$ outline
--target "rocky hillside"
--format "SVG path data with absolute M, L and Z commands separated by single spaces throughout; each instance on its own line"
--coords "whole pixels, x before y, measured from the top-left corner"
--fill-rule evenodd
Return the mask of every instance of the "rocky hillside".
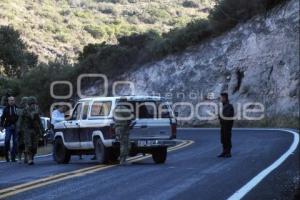
M 159 62 L 149 63 L 125 74 L 120 79 L 131 81 L 135 83 L 136 94 L 141 95 L 145 95 L 160 94 L 169 98 L 174 102 L 185 101 L 195 104 L 204 101 L 206 96 L 217 96 L 222 91 L 229 91 L 231 101 L 235 104 L 246 102 L 259 102 L 265 105 L 266 112 L 267 116 L 276 116 L 284 114 L 291 116 L 299 116 L 299 76 L 299 0 L 291 0 L 286 3 L 275 8 L 270 12 L 262 16 L 257 16 L 245 23 L 242 23 L 229 32 L 191 48 L 181 54 L 169 56 Z M 198 119 L 188 123 L 199 124 Z M 127 94 L 127 90 L 123 89 L 123 94 Z M 184 108 L 181 113 L 187 112 Z
M 63 0 L 0 0 L 0 25 L 10 25 L 22 33 L 22 37 L 30 47 L 31 50 L 38 55 L 41 61 L 47 61 L 52 60 L 57 57 L 61 57 L 65 55 L 68 59 L 74 60 L 85 45 L 89 43 L 99 43 L 105 41 L 109 43 L 115 43 L 118 36 L 143 32 L 152 29 L 162 32 L 168 31 L 169 29 L 182 26 L 194 19 L 207 17 L 209 9 L 213 7 L 215 0 L 166 0 L 162 1 L 158 0 Z

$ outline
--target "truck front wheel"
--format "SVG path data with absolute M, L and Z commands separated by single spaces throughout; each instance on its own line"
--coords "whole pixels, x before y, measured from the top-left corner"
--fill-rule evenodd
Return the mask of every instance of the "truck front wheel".
M 108 162 L 109 158 L 109 149 L 105 147 L 100 138 L 96 137 L 98 138 L 94 139 L 94 146 L 96 158 L 96 160 L 99 164 L 103 164 Z
M 162 148 L 154 149 L 152 152 L 152 157 L 155 163 L 157 164 L 161 164 L 165 163 L 167 156 L 167 148 L 165 147 L 160 147 Z

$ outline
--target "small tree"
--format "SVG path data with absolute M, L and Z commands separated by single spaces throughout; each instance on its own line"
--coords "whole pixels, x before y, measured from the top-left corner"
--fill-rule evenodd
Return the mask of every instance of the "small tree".
M 3 75 L 14 78 L 19 78 L 26 72 L 31 68 L 35 67 L 37 63 L 37 57 L 34 53 L 27 51 L 27 46 L 20 37 L 20 33 L 9 26 L 0 26 L 0 67 L 3 67 L 2 71 L 0 68 L 0 73 L 3 73 Z

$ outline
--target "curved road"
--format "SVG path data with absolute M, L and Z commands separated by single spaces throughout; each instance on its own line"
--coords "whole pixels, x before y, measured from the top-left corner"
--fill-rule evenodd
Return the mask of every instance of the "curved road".
M 135 159 L 131 165 L 127 166 L 112 165 L 108 166 L 97 166 L 87 155 L 83 160 L 79 160 L 77 156 L 72 157 L 71 163 L 66 165 L 58 165 L 53 161 L 51 156 L 37 159 L 35 165 L 31 166 L 15 163 L 0 163 L 0 199 L 29 199 L 33 200 L 60 199 L 149 199 L 189 199 L 220 200 L 229 198 L 246 184 L 288 151 L 294 141 L 294 134 L 279 130 L 247 129 L 233 129 L 233 158 L 217 158 L 216 155 L 220 153 L 219 129 L 179 129 L 178 138 L 186 141 L 182 147 L 169 152 L 166 164 L 160 165 L 154 164 L 151 158 Z M 295 186 L 299 181 L 299 144 L 296 149 L 286 160 L 265 177 L 260 183 L 253 185 L 253 189 L 246 193 L 243 199 L 265 200 L 270 199 L 292 199 L 295 192 Z M 234 195 L 233 199 L 238 199 Z

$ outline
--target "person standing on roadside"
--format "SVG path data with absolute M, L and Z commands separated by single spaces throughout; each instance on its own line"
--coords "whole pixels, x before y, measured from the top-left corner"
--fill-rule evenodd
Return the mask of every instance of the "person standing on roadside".
M 34 162 L 34 157 L 37 152 L 39 137 L 41 137 L 43 133 L 40 116 L 40 111 L 37 103 L 37 99 L 35 97 L 31 96 L 30 98 L 29 96 L 27 101 L 28 105 L 24 111 L 24 123 L 25 125 L 24 134 L 25 152 L 28 156 L 28 164 L 33 166 Z
M 117 140 L 120 142 L 120 163 L 121 165 L 125 165 L 129 164 L 126 160 L 129 154 L 131 146 L 129 138 L 130 129 L 133 127 L 135 122 L 133 120 L 134 116 L 128 105 L 126 105 L 127 101 L 126 99 L 121 99 L 118 103 L 114 112 L 115 128 Z
M 0 130 L 2 131 L 5 127 L 5 158 L 7 162 L 11 162 L 9 161 L 15 162 L 16 153 L 17 147 L 17 140 L 16 127 L 16 123 L 18 119 L 17 112 L 17 107 L 15 104 L 15 99 L 13 96 L 9 96 L 8 99 L 8 105 L 4 108 L 3 113 L 1 117 Z M 10 150 L 10 142 L 12 138 L 13 144 L 11 151 Z M 10 155 L 9 157 L 9 153 L 10 151 Z
M 232 144 L 231 140 L 233 123 L 234 111 L 232 104 L 230 104 L 228 96 L 228 93 L 221 93 L 221 95 L 220 99 L 222 103 L 222 111 L 219 116 L 220 123 L 221 127 L 221 142 L 223 146 L 223 152 L 217 157 L 224 157 L 228 158 L 231 157 L 231 152 Z

